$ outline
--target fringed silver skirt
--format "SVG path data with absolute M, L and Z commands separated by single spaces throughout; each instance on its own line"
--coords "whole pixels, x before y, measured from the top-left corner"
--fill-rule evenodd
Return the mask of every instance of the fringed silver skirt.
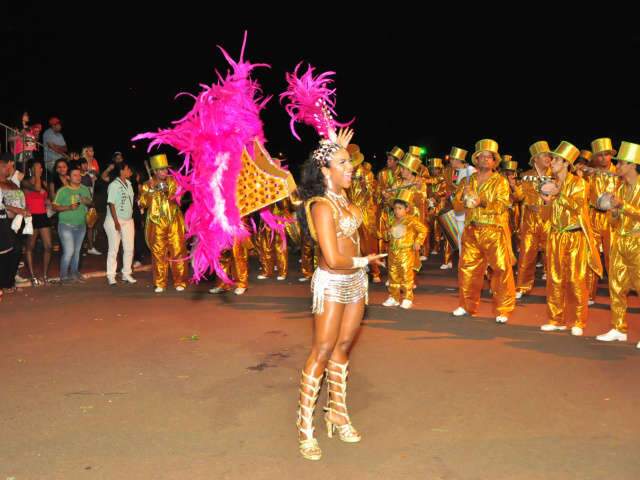
M 311 290 L 313 298 L 312 313 L 317 314 L 323 313 L 325 301 L 347 304 L 356 303 L 364 298 L 366 304 L 368 300 L 368 279 L 367 274 L 363 268 L 351 274 L 335 274 L 319 268 L 317 268 L 314 273 L 311 282 Z

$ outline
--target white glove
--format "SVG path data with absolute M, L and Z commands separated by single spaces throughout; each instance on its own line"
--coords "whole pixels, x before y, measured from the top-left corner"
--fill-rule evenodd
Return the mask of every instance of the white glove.
M 25 226 L 23 230 L 23 234 L 26 235 L 33 235 L 33 220 L 31 216 L 25 218 Z
M 14 217 L 14 218 L 11 225 L 12 230 L 17 233 L 19 230 L 22 224 L 23 220 L 23 216 L 19 214 Z

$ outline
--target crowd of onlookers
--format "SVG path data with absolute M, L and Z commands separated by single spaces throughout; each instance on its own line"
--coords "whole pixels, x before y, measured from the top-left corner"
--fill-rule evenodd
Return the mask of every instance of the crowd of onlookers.
M 15 129 L 7 130 L 9 149 L 0 156 L 0 295 L 14 292 L 18 283 L 29 282 L 34 286 L 55 283 L 66 285 L 82 282 L 86 279 L 80 272 L 82 257 L 88 255 L 102 256 L 96 245 L 106 238 L 108 246 L 106 267 L 109 284 L 115 284 L 118 251 L 121 243 L 123 252 L 122 280 L 135 284 L 131 269 L 140 265 L 145 254 L 144 221 L 136 200 L 139 186 L 143 180 L 119 150 L 113 153 L 107 163 L 100 164 L 91 145 L 85 145 L 78 151 L 70 150 L 62 133 L 62 122 L 56 116 L 49 119 L 49 126 L 40 139 L 41 125 L 31 125 L 28 112 L 23 112 Z M 53 252 L 60 250 L 60 272 L 54 280 L 49 274 Z

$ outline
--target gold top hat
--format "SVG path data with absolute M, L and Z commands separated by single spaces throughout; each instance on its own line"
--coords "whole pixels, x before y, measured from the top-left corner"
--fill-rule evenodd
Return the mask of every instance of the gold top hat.
M 411 190 L 409 189 L 401 189 L 397 195 L 394 200 L 399 200 L 407 203 L 408 205 L 411 202 L 413 194 Z
M 503 154 L 505 155 L 502 155 L 502 159 L 503 163 L 512 161 L 512 155 L 507 154 Z
M 617 153 L 615 149 L 613 149 L 612 144 L 612 140 L 609 138 L 603 137 L 605 138 L 599 138 L 591 142 L 591 144 L 593 155 L 597 155 L 601 153 L 606 153 L 610 152 L 614 155 Z
M 462 162 L 466 162 L 466 157 L 468 153 L 469 152 L 465 150 L 457 147 L 452 147 L 451 151 L 449 155 L 450 160 L 454 160 L 454 159 Z
M 364 160 L 364 155 L 360 151 L 359 145 L 354 144 L 349 144 L 346 148 L 350 155 L 350 159 L 354 167 L 359 166 Z
M 529 147 L 530 158 L 529 165 L 533 165 L 534 158 L 538 155 L 545 153 L 550 154 L 551 152 L 549 145 L 547 141 L 542 140 L 536 142 Z
M 620 147 L 619 154 L 615 158 L 615 160 L 633 163 L 640 166 L 640 145 L 634 143 L 622 141 Z
M 580 157 L 584 159 L 588 162 L 591 160 L 592 156 L 592 152 L 589 150 L 581 150 L 580 153 Z
M 408 151 L 411 155 L 417 156 L 419 158 L 422 156 L 423 152 L 422 148 L 417 146 L 409 146 Z
M 553 156 L 562 158 L 572 165 L 579 156 L 581 151 L 571 143 L 566 141 L 562 141 L 555 150 L 552 151 L 551 154 Z
M 169 168 L 167 157 L 165 154 L 158 154 L 150 157 L 150 166 L 153 171 L 161 169 Z
M 432 168 L 443 168 L 443 160 L 440 158 L 432 158 L 430 159 L 429 160 L 429 166 Z
M 402 160 L 400 161 L 400 165 L 406 168 L 415 174 L 418 174 L 421 166 L 421 162 L 420 158 L 410 153 L 406 153 Z
M 498 152 L 498 144 L 496 141 L 489 139 L 483 139 L 476 142 L 475 147 L 475 151 L 472 157 L 472 162 L 476 165 L 478 155 L 483 152 L 488 152 L 492 153 L 496 162 L 500 162 L 501 160 L 500 154 Z
M 399 161 L 403 158 L 404 154 L 405 154 L 403 150 L 397 146 L 395 146 L 390 150 L 392 151 L 387 152 L 387 155 L 392 156 L 397 160 Z
M 502 170 L 509 171 L 517 171 L 518 167 L 518 163 L 516 161 L 508 160 L 503 160 L 502 165 L 501 163 Z

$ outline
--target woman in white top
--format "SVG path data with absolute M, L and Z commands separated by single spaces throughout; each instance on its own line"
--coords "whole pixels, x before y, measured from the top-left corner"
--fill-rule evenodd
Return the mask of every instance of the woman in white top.
M 123 245 L 123 255 L 122 280 L 132 284 L 137 282 L 132 276 L 132 263 L 134 247 L 135 229 L 133 217 L 134 194 L 132 185 L 129 179 L 132 175 L 132 171 L 127 162 L 123 162 L 116 167 L 117 178 L 109 184 L 107 194 L 107 212 L 104 227 L 108 240 L 108 250 L 106 266 L 107 272 L 107 278 L 109 285 L 116 285 L 117 256 L 121 240 Z

